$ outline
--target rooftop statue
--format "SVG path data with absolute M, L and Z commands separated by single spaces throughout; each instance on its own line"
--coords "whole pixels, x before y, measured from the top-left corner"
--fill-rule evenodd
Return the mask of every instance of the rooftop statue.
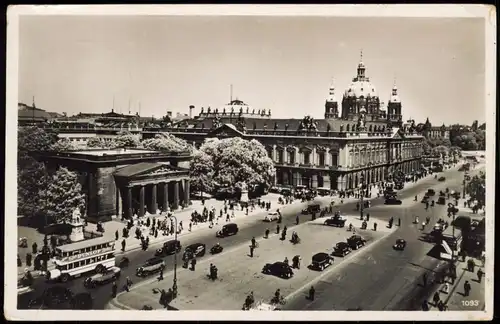
M 246 110 L 247 115 L 249 112 L 249 107 L 247 105 Z
M 201 107 L 201 114 L 205 113 L 204 112 L 204 107 Z

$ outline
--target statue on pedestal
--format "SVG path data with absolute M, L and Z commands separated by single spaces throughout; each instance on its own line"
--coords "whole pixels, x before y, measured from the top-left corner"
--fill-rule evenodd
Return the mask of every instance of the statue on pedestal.
M 72 228 L 73 226 L 72 231 L 69 238 L 70 238 L 71 242 L 76 242 L 84 240 L 84 236 L 83 229 L 84 225 L 81 218 L 81 213 L 79 207 L 75 208 L 72 214 L 71 222 Z

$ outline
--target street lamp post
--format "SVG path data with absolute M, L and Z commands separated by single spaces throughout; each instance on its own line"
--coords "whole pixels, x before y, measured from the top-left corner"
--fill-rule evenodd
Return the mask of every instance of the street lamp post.
M 177 249 L 174 254 L 174 273 L 172 290 L 173 292 L 173 298 L 176 298 L 177 296 L 177 252 L 178 254 Z M 173 215 L 172 215 L 168 217 L 170 217 L 174 219 L 175 221 L 175 230 L 174 228 L 175 234 L 174 239 L 177 243 L 178 227 L 178 223 L 177 218 Z
M 363 219 L 364 203 L 364 174 L 362 173 L 360 177 L 360 186 L 361 190 L 360 195 L 360 216 L 361 220 Z

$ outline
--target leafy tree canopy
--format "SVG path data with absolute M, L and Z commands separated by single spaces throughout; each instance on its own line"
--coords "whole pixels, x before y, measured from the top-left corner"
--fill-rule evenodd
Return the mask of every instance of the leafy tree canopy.
M 174 152 L 192 152 L 192 146 L 182 139 L 179 138 L 167 133 L 157 134 L 153 139 L 147 139 L 142 142 L 142 146 L 147 149 L 154 150 Z

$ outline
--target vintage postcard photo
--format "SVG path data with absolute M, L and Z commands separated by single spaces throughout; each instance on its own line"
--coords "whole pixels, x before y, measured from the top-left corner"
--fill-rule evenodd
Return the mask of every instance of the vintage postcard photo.
M 5 251 L 5 314 L 9 320 L 303 320 L 489 320 L 493 315 L 496 46 L 496 8 L 476 5 L 334 5 L 326 6 L 216 5 L 126 6 L 13 6 L 8 8 Z

